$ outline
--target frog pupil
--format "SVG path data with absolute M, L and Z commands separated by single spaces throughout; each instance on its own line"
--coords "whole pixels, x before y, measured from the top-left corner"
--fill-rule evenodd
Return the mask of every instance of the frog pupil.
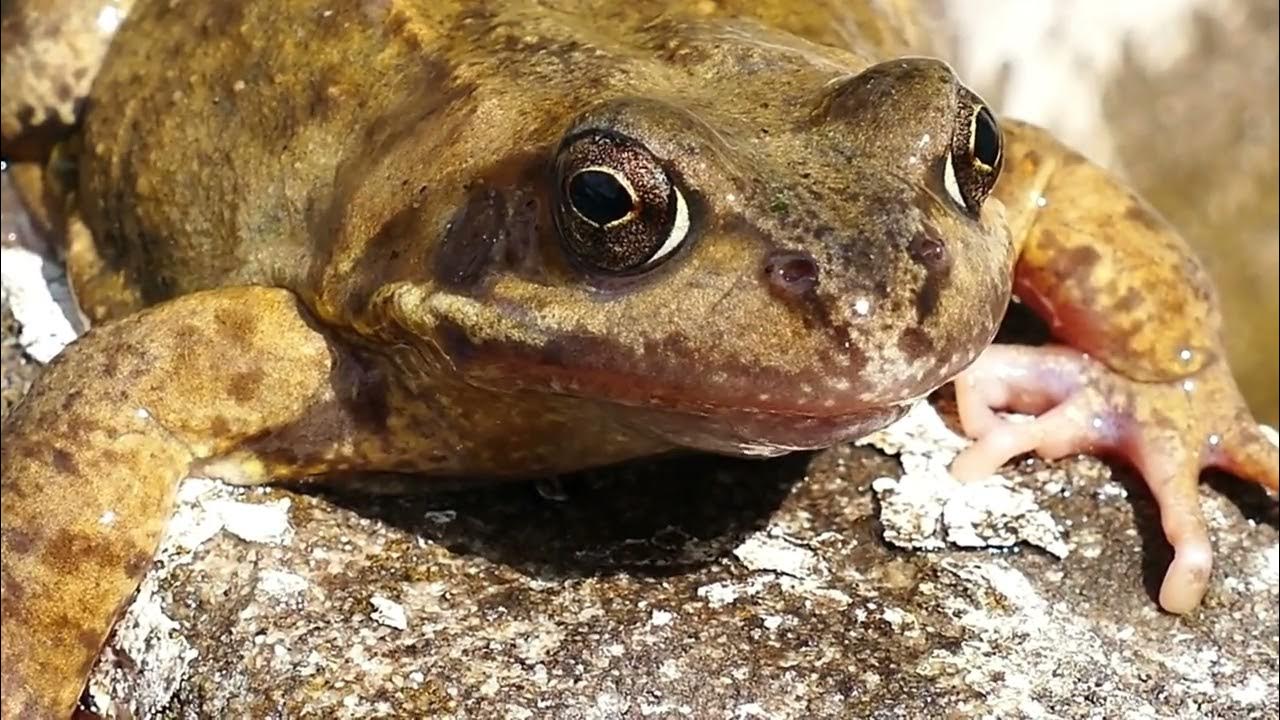
M 624 218 L 634 210 L 634 201 L 626 187 L 610 173 L 597 170 L 585 170 L 574 175 L 569 182 L 568 192 L 570 201 L 577 212 L 589 221 L 600 227 Z
M 974 158 L 988 167 L 995 167 L 999 159 L 1000 149 L 1000 137 L 995 121 L 990 112 L 985 106 L 978 110 L 974 125 L 973 152 Z

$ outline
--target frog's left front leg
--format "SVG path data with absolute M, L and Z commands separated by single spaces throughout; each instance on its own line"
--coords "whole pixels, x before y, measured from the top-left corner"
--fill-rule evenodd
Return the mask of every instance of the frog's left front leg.
M 1006 161 L 995 195 L 1004 203 L 1019 252 L 1014 285 L 1016 295 L 1048 322 L 1053 335 L 1068 346 L 993 346 L 956 379 L 956 393 L 963 426 L 978 441 L 958 457 L 951 470 L 962 480 L 988 475 L 1013 456 L 1032 451 L 1051 459 L 1075 452 L 1111 452 L 1130 460 L 1146 480 L 1159 507 L 1164 533 L 1176 553 L 1159 592 L 1162 607 L 1177 614 L 1192 611 L 1206 594 L 1213 554 L 1199 505 L 1198 480 L 1202 468 L 1216 466 L 1275 491 L 1280 455 L 1252 418 L 1230 373 L 1220 338 L 1221 320 L 1210 281 L 1184 241 L 1152 208 L 1111 176 L 1036 127 L 1010 122 L 1006 127 Z M 1036 420 L 1019 424 L 999 419 L 991 408 L 1037 414 Z
M 116 616 L 147 570 L 171 512 L 178 482 L 194 470 L 247 482 L 341 469 L 344 463 L 379 469 L 369 452 L 378 453 L 387 394 L 379 372 L 350 343 L 320 326 L 291 291 L 275 288 L 245 287 L 214 290 L 184 296 L 90 330 L 53 361 L 5 421 L 0 459 L 0 719 L 65 718 L 71 715 L 85 678 Z

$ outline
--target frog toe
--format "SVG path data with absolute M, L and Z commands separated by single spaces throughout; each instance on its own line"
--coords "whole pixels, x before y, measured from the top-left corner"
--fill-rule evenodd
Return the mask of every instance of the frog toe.
M 1163 534 L 1175 553 L 1159 591 L 1159 603 L 1168 613 L 1183 614 L 1190 612 L 1198 606 L 1207 591 L 1213 563 L 1212 548 L 1200 506 L 1199 473 L 1202 465 L 1197 452 L 1175 436 L 1155 437 L 1138 432 L 1132 439 L 1131 459 L 1145 480 L 1159 509 Z
M 1166 540 L 1175 551 L 1160 587 L 1160 606 L 1175 615 L 1183 615 L 1196 609 L 1206 593 L 1213 568 L 1213 551 L 1199 503 L 1199 462 L 1178 451 L 1167 454 L 1164 448 L 1149 444 L 1140 450 L 1137 463 L 1160 510 L 1160 521 Z
M 1248 415 L 1238 420 L 1228 432 L 1215 443 L 1212 464 L 1239 477 L 1251 480 L 1269 490 L 1273 495 L 1280 491 L 1280 446 L 1275 438 L 1275 430 L 1256 425 Z
M 1073 449 L 1087 444 L 1088 440 L 1081 426 L 1071 423 L 1069 406 L 1060 406 L 1031 421 L 1015 421 L 1001 420 L 991 425 L 983 432 L 975 432 L 965 425 L 966 432 L 976 438 L 975 442 L 957 457 L 951 468 L 953 476 L 963 482 L 976 481 L 995 473 L 1001 466 L 1018 455 L 1033 452 L 1047 459 L 1055 459 L 1071 453 Z
M 969 368 L 957 378 L 955 384 L 957 404 L 963 430 L 976 441 L 958 456 L 951 467 L 952 475 L 963 482 L 977 480 L 995 473 L 1002 465 L 1018 455 L 1033 452 L 1047 459 L 1056 459 L 1073 453 L 1088 451 L 1110 440 L 1110 426 L 1093 418 L 1087 398 L 1079 392 L 1088 382 L 1090 369 L 1083 356 L 1058 348 L 1039 348 L 1001 345 L 990 348 Z M 992 409 L 1010 409 L 1035 415 L 1031 418 L 1001 419 Z

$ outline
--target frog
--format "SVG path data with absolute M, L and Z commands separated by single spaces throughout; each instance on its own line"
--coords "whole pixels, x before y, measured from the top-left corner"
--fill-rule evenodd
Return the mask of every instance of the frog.
M 1223 355 L 1221 311 L 1203 268 L 1174 228 L 1118 178 L 1036 126 L 1000 116 L 941 59 L 926 10 L 910 2 L 499 0 L 248 0 L 242 3 L 40 0 L 5 7 L 2 125 L 5 163 L 38 225 L 59 240 L 78 305 L 92 327 L 48 366 L 3 426 L 2 717 L 68 717 L 111 626 L 151 563 L 182 479 L 193 474 L 248 486 L 372 473 L 402 474 L 415 484 L 548 476 L 685 451 L 765 458 L 849 442 L 888 425 L 952 382 L 962 429 L 975 440 L 950 466 L 962 482 L 986 478 L 1019 455 L 1106 454 L 1133 465 L 1151 490 L 1173 555 L 1157 600 L 1171 614 L 1193 613 L 1210 587 L 1213 548 L 1199 506 L 1199 471 L 1212 466 L 1276 492 L 1278 450 L 1250 415 Z M 1041 346 L 992 343 L 1012 301 L 1043 317 L 1054 340 Z

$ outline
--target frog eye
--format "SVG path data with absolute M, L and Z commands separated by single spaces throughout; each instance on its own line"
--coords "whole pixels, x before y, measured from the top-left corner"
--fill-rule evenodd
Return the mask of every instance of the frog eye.
M 675 252 L 687 237 L 689 229 L 688 207 L 684 196 L 654 156 L 642 145 L 628 138 L 604 132 L 591 132 L 568 139 L 560 150 L 557 165 L 559 195 L 556 205 L 556 220 L 564 246 L 574 261 L 588 269 L 617 274 L 638 272 L 652 267 Z
M 1002 134 L 994 116 L 989 108 L 974 96 L 961 101 L 950 150 L 945 160 L 944 184 L 948 193 L 957 204 L 976 216 L 994 187 L 999 175 L 1003 162 Z

